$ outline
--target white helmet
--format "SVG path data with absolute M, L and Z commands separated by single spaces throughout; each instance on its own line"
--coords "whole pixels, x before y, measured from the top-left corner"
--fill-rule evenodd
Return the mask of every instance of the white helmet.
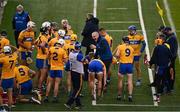
M 29 21 L 27 24 L 27 27 L 32 27 L 30 28 L 35 27 L 35 23 L 33 21 Z
M 12 51 L 10 46 L 4 46 L 3 49 L 4 53 L 11 53 Z
M 62 39 L 59 39 L 57 43 L 61 45 L 64 45 L 65 43 L 66 42 Z
M 59 36 L 60 36 L 64 37 L 65 35 L 65 31 L 61 29 L 58 31 Z
M 61 25 L 62 24 L 66 23 L 69 24 L 67 19 L 62 19 L 61 21 Z
M 46 21 L 42 23 L 42 27 L 51 27 L 51 23 L 47 21 Z

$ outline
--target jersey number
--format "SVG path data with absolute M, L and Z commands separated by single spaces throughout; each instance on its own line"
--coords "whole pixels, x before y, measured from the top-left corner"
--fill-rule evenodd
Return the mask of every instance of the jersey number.
M 55 51 L 53 54 L 53 60 L 58 60 L 58 55 Z
M 24 72 L 23 68 L 19 68 L 19 72 L 21 76 L 24 76 L 25 74 L 25 70 Z
M 130 52 L 131 54 L 130 49 L 126 48 L 128 49 L 125 49 L 126 56 L 125 54 L 126 57 L 130 56 Z
M 14 60 L 9 60 L 10 65 L 11 63 L 10 68 L 14 67 L 13 66 L 14 62 Z

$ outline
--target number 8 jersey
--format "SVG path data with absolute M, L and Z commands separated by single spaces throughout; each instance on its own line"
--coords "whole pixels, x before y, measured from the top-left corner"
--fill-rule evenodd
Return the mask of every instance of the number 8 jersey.
M 121 44 L 123 45 L 119 45 L 117 51 L 116 55 L 120 56 L 119 57 L 119 62 L 122 63 L 133 63 L 134 55 L 134 50 L 131 46 L 126 44 Z
M 2 66 L 2 72 L 1 79 L 7 79 L 14 78 L 15 77 L 14 72 L 15 65 L 17 62 L 18 55 L 15 51 L 13 54 L 9 55 L 5 55 L 4 57 L 0 58 L 0 63 Z

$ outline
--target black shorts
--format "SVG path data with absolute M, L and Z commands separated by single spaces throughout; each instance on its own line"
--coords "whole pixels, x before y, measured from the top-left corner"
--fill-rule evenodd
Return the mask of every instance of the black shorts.
M 112 62 L 112 59 L 108 60 L 103 60 L 104 65 L 105 63 L 106 68 L 106 72 L 107 74 L 109 70 Z

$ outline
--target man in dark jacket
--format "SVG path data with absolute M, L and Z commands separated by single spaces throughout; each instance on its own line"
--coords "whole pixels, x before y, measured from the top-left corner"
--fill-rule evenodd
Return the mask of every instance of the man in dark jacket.
M 101 61 L 103 61 L 103 62 L 106 66 L 106 73 L 108 73 L 110 69 L 110 66 L 112 62 L 112 53 L 109 45 L 105 38 L 101 37 L 98 32 L 93 32 L 92 34 L 92 38 L 95 40 L 96 44 L 96 45 L 91 44 L 90 47 L 92 49 L 96 49 L 95 57 L 100 57 Z
M 95 46 L 95 42 L 92 38 L 92 35 L 91 35 L 94 31 L 98 31 L 99 28 L 98 23 L 99 25 L 99 20 L 96 18 L 91 14 L 87 14 L 87 16 L 86 23 L 82 32 L 83 39 L 81 43 L 82 43 L 82 46 L 86 47 L 86 54 L 84 55 L 88 55 L 89 53 L 89 52 L 93 51 L 90 47 L 91 44 L 94 44 Z
M 164 32 L 164 33 L 166 36 L 166 41 L 170 46 L 170 50 L 172 54 L 172 65 L 171 63 L 173 70 L 173 74 L 172 72 L 174 79 L 173 80 L 169 79 L 170 85 L 170 89 L 173 90 L 174 88 L 175 74 L 175 62 L 177 55 L 178 45 L 177 38 L 174 32 L 171 31 L 173 30 L 169 27 L 165 27 Z
M 83 47 L 86 47 L 86 51 L 85 55 L 87 55 L 90 53 L 88 52 L 93 52 L 93 49 L 90 48 L 90 45 L 93 44 L 95 45 L 95 42 L 92 38 L 92 34 L 94 31 L 98 31 L 99 27 L 99 20 L 92 15 L 93 14 L 88 13 L 87 15 L 86 22 L 84 28 L 82 32 L 83 39 L 81 43 Z M 88 70 L 88 64 L 84 64 L 84 69 L 85 73 L 84 76 L 84 80 L 87 81 L 88 79 L 88 73 L 87 68 Z
M 169 48 L 169 46 L 166 42 L 165 44 L 165 36 L 161 36 L 162 38 L 163 44 L 161 45 L 157 45 L 154 49 L 151 59 L 149 63 L 150 65 L 150 69 L 153 64 L 157 66 L 155 72 L 156 70 L 156 76 L 155 85 L 157 92 L 157 100 L 159 103 L 160 99 L 159 100 L 160 96 L 160 95 L 163 91 L 164 87 L 167 87 L 167 91 L 170 91 L 170 87 L 168 86 L 170 86 L 167 78 L 170 77 L 172 79 L 173 79 L 173 75 L 169 76 L 170 75 L 169 72 L 169 67 L 171 71 L 172 70 L 171 65 L 170 65 L 172 61 L 172 54 Z
M 21 31 L 27 28 L 27 24 L 30 20 L 30 17 L 28 13 L 29 12 L 25 12 L 23 6 L 22 5 L 18 5 L 16 8 L 16 13 L 13 18 L 12 24 L 13 26 L 15 38 L 17 48 L 18 46 L 18 38 Z

